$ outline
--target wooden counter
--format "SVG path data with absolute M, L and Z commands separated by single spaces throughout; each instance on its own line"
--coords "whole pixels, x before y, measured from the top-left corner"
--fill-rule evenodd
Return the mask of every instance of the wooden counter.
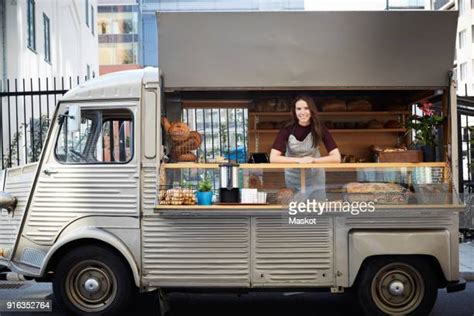
M 181 216 L 226 215 L 259 216 L 290 216 L 287 214 L 288 206 L 280 205 L 211 205 L 207 206 L 203 205 L 156 205 L 154 211 L 154 213 L 166 216 L 170 215 Z M 392 214 L 396 216 L 400 215 L 401 211 L 434 212 L 449 212 L 453 211 L 458 212 L 464 212 L 465 206 L 460 204 L 429 205 L 406 204 L 408 205 L 376 205 L 374 213 L 361 213 L 357 216 L 372 216 Z M 329 216 L 351 216 L 351 214 L 346 212 L 333 212 L 328 213 Z M 315 213 L 304 213 L 310 215 Z
M 446 167 L 446 162 L 433 162 L 411 163 L 375 163 L 312 163 L 308 164 L 292 163 L 253 163 L 255 164 L 245 163 L 239 164 L 239 169 L 285 169 L 289 168 L 306 169 L 320 168 L 331 169 L 352 169 L 375 168 L 404 168 L 427 167 Z M 191 168 L 212 169 L 217 169 L 221 163 L 195 163 L 184 162 L 180 163 L 164 163 L 164 169 L 187 169 Z

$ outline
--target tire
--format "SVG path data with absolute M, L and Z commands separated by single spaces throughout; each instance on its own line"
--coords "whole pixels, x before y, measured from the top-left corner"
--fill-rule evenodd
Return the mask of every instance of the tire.
M 357 292 L 360 304 L 366 315 L 417 315 L 424 316 L 429 314 L 435 303 L 438 291 L 436 275 L 431 267 L 424 261 L 416 258 L 388 257 L 374 258 L 366 263 L 357 284 Z
M 90 314 L 95 315 L 118 315 L 127 310 L 136 292 L 131 273 L 129 268 L 123 259 L 114 252 L 104 247 L 96 246 L 85 246 L 73 250 L 65 255 L 59 262 L 53 280 L 53 292 L 58 303 L 67 310 L 76 315 Z

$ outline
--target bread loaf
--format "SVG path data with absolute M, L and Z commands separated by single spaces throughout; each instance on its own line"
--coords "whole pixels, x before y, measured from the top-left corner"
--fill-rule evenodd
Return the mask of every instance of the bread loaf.
M 165 117 L 163 117 L 162 120 L 162 124 L 165 131 L 166 132 L 168 132 L 171 126 L 171 124 L 167 118 Z
M 177 160 L 180 162 L 195 162 L 197 160 L 197 156 L 192 153 L 186 153 L 179 156 L 178 156 Z
M 379 121 L 374 119 L 374 120 L 369 121 L 367 125 L 367 128 L 372 129 L 380 129 L 384 127 L 383 123 Z
M 346 193 L 344 197 L 345 201 L 354 202 L 356 201 L 361 202 L 373 202 L 379 204 L 408 204 L 409 194 L 408 190 L 397 184 L 393 183 L 349 183 L 345 185 Z
M 289 204 L 292 200 L 294 196 L 294 193 L 292 189 L 286 188 L 282 188 L 277 192 L 276 199 L 278 204 L 285 205 Z
M 321 105 L 322 111 L 325 112 L 334 112 L 345 111 L 347 110 L 346 103 L 344 100 L 338 100 L 334 99 L 336 100 L 331 100 L 323 101 Z
M 369 101 L 365 100 L 358 100 L 354 101 L 351 101 L 347 103 L 347 110 L 350 111 L 371 111 L 372 109 L 372 105 Z
M 391 120 L 387 121 L 384 125 L 384 128 L 401 128 L 401 123 L 399 121 L 395 120 Z
M 369 193 L 384 192 L 382 193 L 389 192 L 395 192 L 399 193 L 404 191 L 404 188 L 398 184 L 392 183 L 363 183 L 353 182 L 345 185 L 345 190 L 346 188 L 347 193 Z
M 184 141 L 188 139 L 190 132 L 188 125 L 182 122 L 176 122 L 172 124 L 171 125 L 171 126 L 168 131 L 168 132 L 170 136 L 173 141 Z

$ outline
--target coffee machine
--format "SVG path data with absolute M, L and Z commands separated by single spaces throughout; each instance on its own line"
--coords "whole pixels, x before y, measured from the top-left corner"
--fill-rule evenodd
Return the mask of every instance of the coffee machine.
M 238 183 L 239 179 L 238 176 L 239 164 L 231 163 L 219 164 L 220 172 L 220 203 L 240 203 L 240 191 Z

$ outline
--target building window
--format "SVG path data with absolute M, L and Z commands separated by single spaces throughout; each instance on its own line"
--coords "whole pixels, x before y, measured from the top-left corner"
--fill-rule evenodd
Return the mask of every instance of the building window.
M 89 0 L 85 0 L 85 17 L 86 25 L 89 26 Z
M 91 29 L 93 36 L 95 32 L 95 25 L 94 12 L 94 8 L 95 7 L 91 6 Z
M 86 72 L 87 72 L 86 76 L 86 80 L 89 80 L 90 79 L 91 69 L 90 65 L 87 65 L 87 69 Z
M 466 43 L 466 37 L 467 35 L 466 30 L 464 30 L 459 33 L 459 49 L 461 49 L 465 47 Z
M 50 42 L 50 21 L 46 14 L 43 14 L 44 38 L 44 47 L 45 57 L 45 61 L 50 62 L 51 62 Z
M 34 51 L 36 50 L 35 27 L 35 1 L 33 0 L 28 0 L 27 15 L 28 31 L 28 48 L 29 48 Z
M 460 81 L 462 82 L 466 80 L 467 76 L 467 63 L 465 62 L 460 65 Z

